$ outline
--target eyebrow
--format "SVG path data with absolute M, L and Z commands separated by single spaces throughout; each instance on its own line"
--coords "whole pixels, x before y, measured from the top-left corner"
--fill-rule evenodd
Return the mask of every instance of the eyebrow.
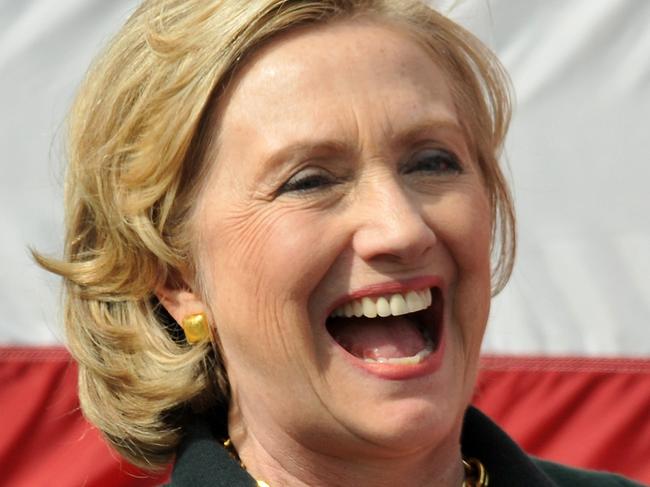
M 269 156 L 265 158 L 263 166 L 267 168 L 274 167 L 283 162 L 291 159 L 300 158 L 301 156 L 320 153 L 324 154 L 345 153 L 349 153 L 354 152 L 349 143 L 336 140 L 325 139 L 321 140 L 314 139 L 294 142 L 274 152 Z
M 319 153 L 326 154 L 349 154 L 357 152 L 357 148 L 348 142 L 331 139 L 318 139 L 314 138 L 294 142 L 277 150 L 264 159 L 263 167 L 269 168 L 274 167 L 288 160 Z M 462 128 L 456 121 L 435 119 L 418 122 L 407 129 L 390 135 L 390 147 L 405 147 L 411 145 L 429 133 L 443 131 L 450 132 L 459 137 L 462 142 L 467 146 L 466 134 Z
M 436 119 L 434 120 L 427 120 L 414 124 L 406 130 L 396 133 L 391 138 L 391 145 L 402 147 L 411 145 L 419 139 L 423 138 L 427 134 L 444 131 L 453 133 L 456 136 L 467 146 L 468 142 L 465 132 L 459 123 L 454 120 L 448 119 Z

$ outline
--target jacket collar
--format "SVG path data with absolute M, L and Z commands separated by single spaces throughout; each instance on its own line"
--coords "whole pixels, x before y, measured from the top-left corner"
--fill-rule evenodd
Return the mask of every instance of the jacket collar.
M 186 428 L 187 435 L 182 444 L 175 462 L 169 487 L 256 487 L 256 482 L 230 455 L 220 443 L 213 437 L 207 418 L 198 416 L 193 418 Z
M 478 409 L 471 406 L 466 411 L 461 439 L 461 449 L 464 457 L 475 457 L 482 462 L 488 473 L 490 485 L 499 486 L 516 486 L 543 487 L 556 485 L 510 437 Z

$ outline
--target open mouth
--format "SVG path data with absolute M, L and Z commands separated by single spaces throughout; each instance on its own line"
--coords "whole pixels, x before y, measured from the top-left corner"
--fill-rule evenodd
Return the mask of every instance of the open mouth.
M 329 333 L 339 345 L 352 355 L 369 363 L 410 364 L 418 364 L 438 348 L 442 331 L 443 299 L 441 289 L 434 287 L 402 293 L 394 293 L 378 296 L 369 296 L 349 301 L 336 308 L 327 319 L 326 325 Z

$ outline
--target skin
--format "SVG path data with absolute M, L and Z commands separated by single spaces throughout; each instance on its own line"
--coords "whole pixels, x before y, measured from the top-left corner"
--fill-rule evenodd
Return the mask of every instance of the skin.
M 250 473 L 274 486 L 398 486 L 407 478 L 411 486 L 460 485 L 462 478 L 459 443 L 460 425 L 475 382 L 479 350 L 489 310 L 490 292 L 490 209 L 484 184 L 467 143 L 444 73 L 406 30 L 377 21 L 355 20 L 299 31 L 274 40 L 248 61 L 217 106 L 218 149 L 210 158 L 211 169 L 195 213 L 199 251 L 198 262 L 208 299 L 189 289 L 160 289 L 158 296 L 177 321 L 190 313 L 207 310 L 222 349 L 232 390 L 229 426 L 231 438 Z M 440 276 L 446 284 L 444 316 L 446 347 L 441 367 L 429 375 L 407 380 L 385 380 L 351 365 L 323 325 L 335 300 L 366 286 L 429 275 Z

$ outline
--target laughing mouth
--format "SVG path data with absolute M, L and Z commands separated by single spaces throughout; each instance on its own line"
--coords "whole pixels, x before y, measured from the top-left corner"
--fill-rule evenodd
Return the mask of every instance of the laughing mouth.
M 367 296 L 344 303 L 335 309 L 328 318 L 326 323 L 329 333 L 339 345 L 352 355 L 369 363 L 404 364 L 417 364 L 423 361 L 438 348 L 442 329 L 443 301 L 441 290 L 435 287 L 401 293 L 394 293 L 375 296 Z

